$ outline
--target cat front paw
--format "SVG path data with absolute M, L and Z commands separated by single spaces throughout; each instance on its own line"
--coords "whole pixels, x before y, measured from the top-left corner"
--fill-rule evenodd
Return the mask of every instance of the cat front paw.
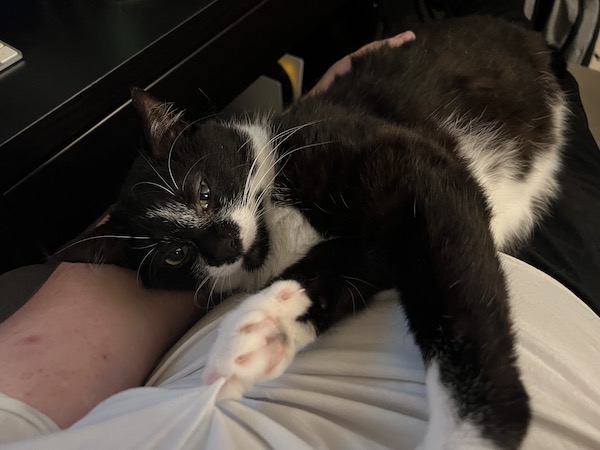
M 203 376 L 205 383 L 211 384 L 222 378 L 226 380 L 219 393 L 218 398 L 239 398 L 256 382 L 273 379 L 281 375 L 287 368 L 298 350 L 314 340 L 316 336 L 314 327 L 308 323 L 298 321 L 309 309 L 311 301 L 306 292 L 298 282 L 289 280 L 276 282 L 246 299 L 233 311 L 224 318 L 220 326 L 217 339 L 211 351 Z

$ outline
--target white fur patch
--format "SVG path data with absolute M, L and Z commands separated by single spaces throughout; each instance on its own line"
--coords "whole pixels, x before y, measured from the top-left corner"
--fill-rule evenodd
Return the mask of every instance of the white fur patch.
M 248 123 L 246 124 L 235 124 L 234 126 L 247 135 L 248 135 L 253 154 L 253 159 L 249 174 L 244 191 L 244 202 L 248 207 L 256 202 L 256 196 L 264 193 L 265 197 L 270 195 L 276 172 L 276 151 L 273 146 L 274 140 L 266 123 L 262 124 L 256 123 Z
M 233 311 L 224 318 L 219 328 L 217 340 L 211 351 L 203 376 L 205 382 L 211 384 L 221 378 L 227 379 L 219 393 L 219 398 L 238 398 L 256 382 L 277 378 L 285 371 L 299 350 L 316 339 L 316 333 L 312 325 L 296 320 L 307 312 L 311 302 L 301 285 L 295 281 L 286 280 L 277 282 L 246 299 Z
M 242 258 L 238 258 L 234 263 L 227 264 L 223 264 L 217 267 L 209 266 L 206 269 L 210 277 L 215 280 L 222 280 L 221 284 L 224 288 L 225 278 L 233 276 L 242 271 Z M 227 289 L 224 290 L 226 291 L 232 290 L 230 286 L 227 286 Z
M 154 207 L 146 211 L 146 216 L 150 218 L 162 219 L 176 224 L 182 227 L 193 228 L 201 228 L 206 226 L 206 221 L 200 218 L 195 210 L 182 203 L 169 202 L 163 205 Z
M 284 268 L 289 266 L 300 259 L 303 256 L 313 247 L 324 239 L 312 226 L 304 216 L 296 208 L 290 207 L 273 207 L 268 216 L 267 225 L 270 231 L 272 251 L 267 262 L 268 270 L 275 275 Z
M 426 382 L 430 413 L 429 421 L 425 437 L 418 448 L 422 450 L 443 449 L 454 450 L 471 449 L 476 450 L 493 449 L 497 448 L 494 444 L 483 438 L 474 425 L 468 422 L 460 422 L 457 413 L 457 408 L 447 390 L 441 383 L 438 363 L 433 361 L 427 369 Z
M 474 121 L 467 121 L 454 117 L 444 122 L 444 126 L 459 142 L 459 152 L 469 166 L 472 173 L 484 191 L 492 211 L 491 230 L 498 250 L 508 250 L 512 245 L 529 236 L 540 214 L 558 193 L 558 186 L 556 177 L 561 165 L 561 152 L 564 142 L 564 133 L 567 111 L 563 98 L 553 101 L 552 118 L 554 125 L 553 143 L 544 148 L 531 163 L 531 170 L 524 180 L 518 180 L 515 175 L 520 171 L 518 154 L 521 150 L 522 143 L 515 139 L 505 139 L 496 124 L 483 125 Z
M 237 225 L 240 231 L 239 233 L 239 237 L 242 243 L 242 247 L 244 252 L 248 251 L 254 242 L 257 236 L 258 227 L 256 215 L 255 211 L 246 207 L 239 207 L 233 209 L 229 216 L 232 221 Z

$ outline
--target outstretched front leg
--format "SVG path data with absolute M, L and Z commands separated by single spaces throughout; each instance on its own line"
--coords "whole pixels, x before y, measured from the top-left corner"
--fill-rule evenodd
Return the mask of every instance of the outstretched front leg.
M 271 285 L 246 299 L 236 309 L 226 316 L 220 326 L 217 341 L 213 347 L 204 372 L 204 381 L 210 384 L 221 378 L 227 379 L 219 393 L 219 398 L 238 398 L 255 383 L 276 378 L 284 372 L 298 351 L 316 339 L 318 335 L 343 318 L 364 308 L 375 293 L 384 287 L 384 272 L 375 269 L 371 261 L 375 252 L 360 252 L 357 243 L 344 240 L 334 240 L 319 244 L 301 260 L 289 268 Z

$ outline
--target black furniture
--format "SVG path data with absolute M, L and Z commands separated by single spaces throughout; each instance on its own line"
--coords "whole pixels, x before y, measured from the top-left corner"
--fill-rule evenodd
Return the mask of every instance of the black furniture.
M 281 55 L 344 2 L 337 0 L 96 0 L 89 1 L 0 0 L 0 38 L 23 52 L 25 59 L 0 74 L 0 273 L 25 264 L 40 262 L 98 217 L 114 199 L 140 144 L 139 128 L 129 100 L 129 87 L 139 86 L 186 109 L 189 117 L 199 117 L 207 111 L 215 111 L 235 96 Z

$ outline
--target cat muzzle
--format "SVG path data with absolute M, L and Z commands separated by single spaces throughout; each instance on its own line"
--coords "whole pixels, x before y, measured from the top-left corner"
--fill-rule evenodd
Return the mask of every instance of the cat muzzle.
M 195 233 L 194 241 L 201 256 L 209 265 L 217 267 L 223 265 L 233 263 L 242 256 L 242 245 L 239 237 L 239 231 L 235 225 L 225 224 L 221 224 Z

